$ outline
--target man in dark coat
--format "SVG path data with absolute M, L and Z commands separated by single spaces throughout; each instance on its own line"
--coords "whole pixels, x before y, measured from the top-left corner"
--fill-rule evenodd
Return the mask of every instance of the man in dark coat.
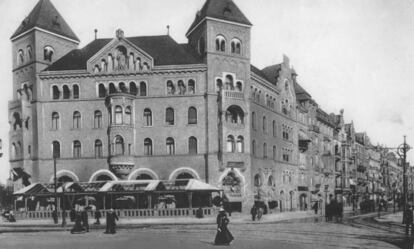
M 312 209 L 314 210 L 315 214 L 318 214 L 318 201 L 316 201 L 313 206 Z
M 114 234 L 116 233 L 116 229 L 115 231 L 116 225 L 116 220 L 120 219 L 117 216 L 113 209 L 109 209 L 111 210 L 107 213 L 106 222 L 106 232 L 104 233 Z
M 87 232 L 89 232 L 88 214 L 87 212 L 88 208 L 84 208 L 81 212 L 81 217 L 82 225 L 86 231 Z
M 74 233 L 83 233 L 84 231 L 84 229 L 81 223 L 81 212 L 77 211 L 76 213 L 75 211 L 75 222 L 74 226 L 71 230 L 72 235 Z
M 255 203 L 253 206 L 254 207 L 252 207 L 250 212 L 252 217 L 252 221 L 255 221 L 257 214 L 257 208 Z
M 100 219 L 102 215 L 101 214 L 101 213 L 98 208 L 95 210 L 95 211 L 94 215 L 96 220 L 97 221 L 93 224 L 100 225 Z
M 217 232 L 214 243 L 216 245 L 230 245 L 230 244 L 234 239 L 234 238 L 228 229 L 227 225 L 228 227 L 229 220 L 224 209 L 220 207 L 219 213 L 217 217 Z

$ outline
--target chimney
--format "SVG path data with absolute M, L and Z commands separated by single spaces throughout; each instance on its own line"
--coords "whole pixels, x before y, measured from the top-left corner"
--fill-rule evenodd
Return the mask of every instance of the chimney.
M 96 29 L 94 29 L 95 37 L 95 41 L 97 38 L 97 34 L 98 30 Z

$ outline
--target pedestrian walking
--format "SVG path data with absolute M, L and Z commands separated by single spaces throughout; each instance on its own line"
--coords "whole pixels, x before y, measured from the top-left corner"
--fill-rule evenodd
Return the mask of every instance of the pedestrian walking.
M 230 245 L 230 244 L 234 239 L 234 238 L 228 229 L 229 218 L 228 218 L 226 213 L 224 209 L 220 207 L 219 213 L 217 217 L 217 232 L 214 243 L 216 245 Z
M 257 208 L 255 203 L 252 207 L 250 212 L 252 217 L 252 221 L 255 221 L 257 214 Z
M 84 231 L 84 229 L 82 225 L 81 219 L 81 215 L 80 211 L 75 211 L 75 213 L 74 217 L 75 223 L 72 229 L 71 228 L 71 232 L 72 234 L 77 233 L 83 233 Z
M 96 220 L 97 221 L 93 224 L 100 225 L 100 219 L 102 215 L 99 209 L 97 207 L 94 214 L 94 216 Z
M 58 222 L 58 218 L 57 211 L 55 208 L 52 212 L 52 218 L 54 222 L 54 224 L 57 224 Z
M 313 211 L 314 209 L 315 214 L 318 214 L 318 202 L 316 201 L 312 207 Z
M 406 211 L 405 216 L 404 214 L 405 218 L 406 230 L 406 235 L 408 235 L 411 227 L 411 234 L 414 235 L 413 226 L 413 208 L 410 206 L 409 206 Z
M 105 233 L 110 234 L 115 234 L 116 232 L 116 220 L 120 219 L 117 216 L 113 209 L 110 209 L 108 213 L 107 212 L 106 221 L 106 229 Z
M 261 206 L 257 208 L 257 220 L 260 221 L 263 215 L 264 211 L 263 206 L 262 208 Z
M 82 227 L 87 231 L 85 232 L 89 232 L 89 228 L 88 217 L 87 208 L 83 208 L 81 211 L 81 215 Z

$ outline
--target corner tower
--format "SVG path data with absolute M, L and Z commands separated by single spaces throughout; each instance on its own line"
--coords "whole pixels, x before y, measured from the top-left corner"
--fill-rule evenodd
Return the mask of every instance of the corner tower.
M 225 193 L 234 209 L 244 209 L 253 202 L 250 167 L 251 163 L 250 152 L 250 124 L 249 120 L 250 106 L 249 102 L 250 82 L 250 47 L 251 23 L 232 0 L 207 0 L 201 10 L 197 12 L 195 19 L 186 34 L 190 44 L 204 60 L 208 67 L 207 72 L 207 89 L 206 100 L 208 113 L 207 140 L 208 173 L 209 182 L 215 185 L 223 187 Z
M 38 175 L 39 157 L 37 149 L 41 145 L 35 144 L 38 136 L 43 127 L 38 127 L 37 119 L 42 117 L 40 113 L 40 105 L 37 94 L 40 94 L 40 85 L 36 75 L 46 68 L 61 57 L 78 46 L 79 42 L 78 38 L 50 1 L 51 0 L 40 0 L 29 14 L 23 21 L 11 37 L 12 47 L 13 98 L 9 103 L 9 123 L 11 124 L 9 133 L 10 153 L 10 161 L 12 169 L 19 168 L 29 173 L 32 177 L 32 181 L 37 181 Z M 29 182 L 25 181 L 24 186 Z

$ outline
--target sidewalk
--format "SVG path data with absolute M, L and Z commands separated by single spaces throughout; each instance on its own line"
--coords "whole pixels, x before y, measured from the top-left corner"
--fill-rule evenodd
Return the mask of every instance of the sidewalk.
M 400 212 L 393 213 L 385 215 L 381 215 L 380 219 L 379 217 L 375 218 L 376 221 L 380 223 L 394 223 L 398 225 L 402 225 L 402 218 L 403 212 L 400 211 Z
M 144 219 L 146 218 L 134 219 L 120 219 L 117 223 L 117 228 L 139 228 L 157 225 L 183 225 L 190 224 L 197 225 L 216 224 L 216 217 L 208 217 L 200 219 L 193 217 L 175 217 L 173 218 L 152 218 Z M 12 223 L 0 221 L 0 233 L 29 232 L 63 231 L 69 231 L 74 224 L 67 219 L 67 225 L 62 228 L 60 224 L 55 225 L 51 219 L 49 220 L 22 220 Z M 251 224 L 270 223 L 289 220 L 316 217 L 321 217 L 321 214 L 316 215 L 311 211 L 297 211 L 295 212 L 288 212 L 268 214 L 263 216 L 261 221 L 257 221 L 253 222 L 250 215 L 237 213 L 232 213 L 232 216 L 229 217 L 232 224 Z M 95 219 L 89 219 L 90 229 L 98 229 L 105 230 L 105 220 L 101 219 L 101 225 L 94 225 Z

